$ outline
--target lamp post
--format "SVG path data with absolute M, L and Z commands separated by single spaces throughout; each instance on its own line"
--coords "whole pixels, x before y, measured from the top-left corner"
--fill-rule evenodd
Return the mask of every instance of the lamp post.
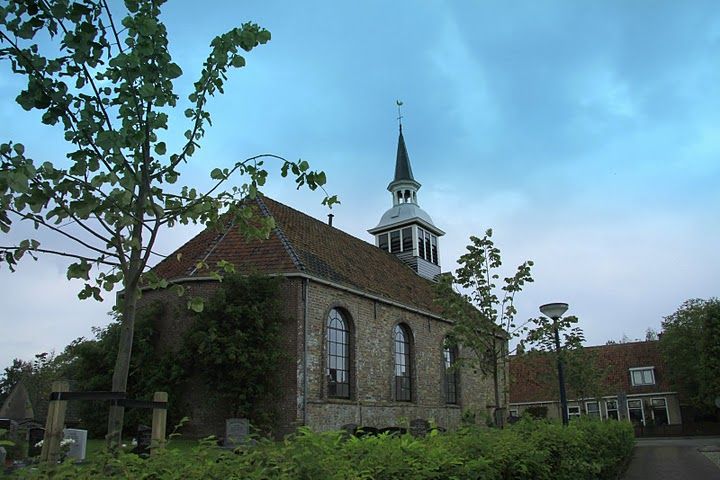
M 553 320 L 553 324 L 555 340 L 555 347 L 557 355 L 557 365 L 560 393 L 561 410 L 563 425 L 567 426 L 569 422 L 564 374 L 564 366 L 562 358 L 559 333 L 557 322 L 568 309 L 568 303 L 549 303 L 539 307 L 541 313 Z

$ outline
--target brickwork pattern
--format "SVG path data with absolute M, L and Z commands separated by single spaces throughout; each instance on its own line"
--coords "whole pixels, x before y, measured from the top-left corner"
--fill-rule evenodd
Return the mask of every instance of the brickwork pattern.
M 492 398 L 492 383 L 479 373 L 465 367 L 460 373 L 460 401 L 458 405 L 446 405 L 443 387 L 444 371 L 442 351 L 444 339 L 452 325 L 439 320 L 311 281 L 308 293 L 308 401 L 307 424 L 317 430 L 336 429 L 346 423 L 377 427 L 400 426 L 406 421 L 418 418 L 432 419 L 442 428 L 455 428 L 459 424 L 463 410 L 485 411 L 488 398 Z M 356 373 L 351 380 L 351 398 L 347 400 L 328 398 L 325 366 L 326 344 L 325 336 L 327 317 L 331 308 L 340 308 L 350 318 L 354 364 L 351 370 Z M 399 402 L 394 399 L 393 327 L 399 323 L 407 325 L 412 333 L 413 381 L 412 402 Z

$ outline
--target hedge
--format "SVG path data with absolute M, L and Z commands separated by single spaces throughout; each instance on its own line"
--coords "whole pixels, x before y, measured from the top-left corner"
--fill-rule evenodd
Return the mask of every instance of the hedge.
M 621 475 L 632 453 L 634 438 L 630 423 L 579 419 L 567 427 L 548 421 L 525 418 L 504 430 L 473 427 L 446 434 L 434 431 L 425 438 L 418 439 L 409 435 L 350 437 L 337 432 L 317 433 L 304 429 L 280 442 L 260 440 L 254 445 L 234 452 L 220 449 L 210 440 L 202 441 L 191 451 L 168 449 L 145 460 L 130 453 L 115 458 L 105 455 L 81 465 L 66 463 L 57 467 L 51 477 L 55 479 L 71 479 L 120 478 L 169 480 L 222 479 L 278 479 L 282 480 L 367 479 L 424 479 L 551 480 L 616 479 Z M 26 478 L 49 478 L 49 472 L 24 470 L 20 475 Z

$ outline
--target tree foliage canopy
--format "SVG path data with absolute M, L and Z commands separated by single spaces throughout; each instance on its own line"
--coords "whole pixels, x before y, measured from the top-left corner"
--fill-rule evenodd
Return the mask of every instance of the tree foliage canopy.
M 660 347 L 666 363 L 671 383 L 676 390 L 697 408 L 704 411 L 715 411 L 715 401 L 720 395 L 720 299 L 712 298 L 707 300 L 699 299 L 690 299 L 683 303 L 676 312 L 664 318 L 662 325 L 663 330 L 660 340 Z
M 73 250 L 48 248 L 37 237 L 0 247 L 1 256 L 12 269 L 24 254 L 49 253 L 74 259 L 67 272 L 68 278 L 80 278 L 86 282 L 80 298 L 100 298 L 103 290 L 109 291 L 119 282 L 126 288 L 136 286 L 154 252 L 155 241 L 162 227 L 198 222 L 208 225 L 217 224 L 220 212 L 228 209 L 235 227 L 250 235 L 266 235 L 272 222 L 250 222 L 251 211 L 236 200 L 242 196 L 254 196 L 267 177 L 262 155 L 236 162 L 232 168 L 211 170 L 210 177 L 216 184 L 204 194 L 189 185 L 176 187 L 183 166 L 195 153 L 212 117 L 207 109 L 209 98 L 223 93 L 230 69 L 245 66 L 244 53 L 270 40 L 270 32 L 250 22 L 213 39 L 202 70 L 187 98 L 190 106 L 183 112 L 189 124 L 177 152 L 169 152 L 169 122 L 180 97 L 175 93 L 173 83 L 183 72 L 170 55 L 166 30 L 159 17 L 163 0 L 126 0 L 127 15 L 117 27 L 105 0 L 51 1 L 26 2 L 12 0 L 0 9 L 0 60 L 8 60 L 13 72 L 26 78 L 26 85 L 15 100 L 23 109 L 41 111 L 43 124 L 60 126 L 70 147 L 64 160 L 33 161 L 23 144 L 10 142 L 0 145 L 0 230 L 8 232 L 14 220 L 26 221 L 75 244 Z M 298 185 L 322 186 L 326 179 L 322 172 L 311 172 L 306 161 L 290 162 L 280 158 L 282 176 L 292 172 Z M 232 175 L 246 177 L 246 183 L 226 190 L 221 189 Z M 102 267 L 91 282 L 91 269 Z M 336 200 L 326 197 L 325 204 Z
M 503 278 L 502 286 L 498 287 L 500 277 L 499 270 L 502 265 L 501 254 L 492 239 L 492 230 L 488 229 L 482 238 L 471 236 L 467 251 L 458 261 L 459 267 L 454 274 L 442 275 L 439 279 L 435 293 L 435 300 L 442 308 L 446 317 L 454 321 L 450 341 L 461 345 L 473 354 L 466 356 L 462 356 L 459 360 L 479 369 L 484 373 L 493 375 L 495 394 L 495 403 L 498 408 L 501 404 L 501 388 L 499 377 L 504 370 L 505 360 L 508 353 L 507 344 L 510 337 L 518 334 L 521 329 L 515 325 L 514 320 L 517 312 L 514 305 L 515 295 L 522 290 L 525 284 L 533 281 L 531 274 L 532 261 L 525 261 L 518 267 L 512 276 Z
M 325 173 L 312 171 L 306 161 L 289 161 L 269 153 L 235 161 L 230 168 L 215 168 L 209 173 L 214 185 L 206 191 L 177 184 L 183 167 L 196 152 L 210 122 L 208 99 L 223 94 L 230 70 L 245 66 L 245 53 L 270 40 L 270 32 L 249 22 L 214 38 L 200 74 L 187 97 L 187 128 L 179 142 L 169 135 L 169 118 L 180 104 L 173 84 L 183 71 L 171 58 L 166 28 L 159 18 L 164 0 L 124 0 L 127 13 L 117 25 L 106 0 L 9 0 L 0 7 L 0 60 L 9 63 L 12 72 L 24 78 L 26 84 L 15 100 L 24 110 L 41 112 L 42 123 L 62 128 L 67 145 L 64 159 L 53 158 L 35 161 L 23 144 L 11 140 L 0 145 L 0 231 L 8 233 L 15 222 L 28 223 L 54 237 L 49 246 L 39 234 L 0 247 L 0 259 L 12 270 L 24 255 L 50 254 L 73 259 L 67 269 L 67 278 L 85 282 L 79 297 L 99 299 L 117 285 L 122 287 L 120 344 L 112 384 L 113 391 L 126 391 L 130 362 L 135 315 L 140 286 L 167 287 L 167 281 L 146 272 L 161 231 L 176 224 L 199 223 L 220 229 L 237 228 L 248 237 L 266 237 L 274 225 L 272 218 L 253 218 L 252 209 L 240 199 L 254 197 L 268 176 L 263 160 L 278 160 L 282 177 L 290 174 L 298 185 L 315 189 L 325 184 Z M 109 446 L 114 449 L 120 442 L 123 407 L 112 407 L 109 422 Z M 203 308 L 199 298 L 187 303 L 196 310 Z M 323 204 L 332 205 L 338 199 L 326 195 Z M 240 177 L 231 188 L 226 188 L 231 178 Z

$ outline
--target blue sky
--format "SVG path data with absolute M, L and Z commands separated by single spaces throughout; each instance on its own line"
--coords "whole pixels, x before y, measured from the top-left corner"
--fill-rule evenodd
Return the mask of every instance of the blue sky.
M 190 1 L 171 1 L 164 8 L 173 56 L 186 73 L 175 86 L 184 99 L 198 73 L 213 36 L 251 19 L 272 31 L 272 41 L 247 55 L 247 67 L 232 73 L 225 96 L 211 101 L 214 123 L 184 175 L 185 183 L 207 187 L 210 170 L 264 151 L 306 160 L 327 173 L 329 192 L 339 194 L 342 204 L 334 208 L 336 226 L 364 240 L 391 203 L 385 188 L 392 177 L 397 137 L 395 99 L 402 99 L 405 136 L 415 176 L 422 184 L 418 202 L 447 233 L 439 245 L 443 270 L 453 269 L 469 238 L 492 226 L 508 272 L 525 259 L 535 260 L 534 281 L 519 298 L 519 320 L 536 315 L 538 304 L 565 300 L 585 331 L 590 345 L 625 336 L 637 339 L 688 298 L 718 296 L 720 275 L 720 4 L 716 2 L 603 1 L 481 2 L 213 2 L 201 11 Z M 0 368 L 14 357 L 30 358 L 37 352 L 62 349 L 73 338 L 90 335 L 90 326 L 107 324 L 110 305 L 78 301 L 75 295 L 80 286 L 64 280 L 64 263 L 49 259 L 21 264 L 18 274 L 1 269 Z M 33 158 L 62 160 L 62 133 L 40 123 L 13 103 L 19 84 L 4 64 L 0 70 L 0 120 L 2 137 L 25 143 Z M 327 213 L 317 192 L 299 191 L 275 174 L 265 193 L 323 220 Z M 167 254 L 197 232 L 197 227 L 165 232 L 159 248 Z M 169 145 L 178 144 L 186 127 L 182 107 L 172 121 Z

